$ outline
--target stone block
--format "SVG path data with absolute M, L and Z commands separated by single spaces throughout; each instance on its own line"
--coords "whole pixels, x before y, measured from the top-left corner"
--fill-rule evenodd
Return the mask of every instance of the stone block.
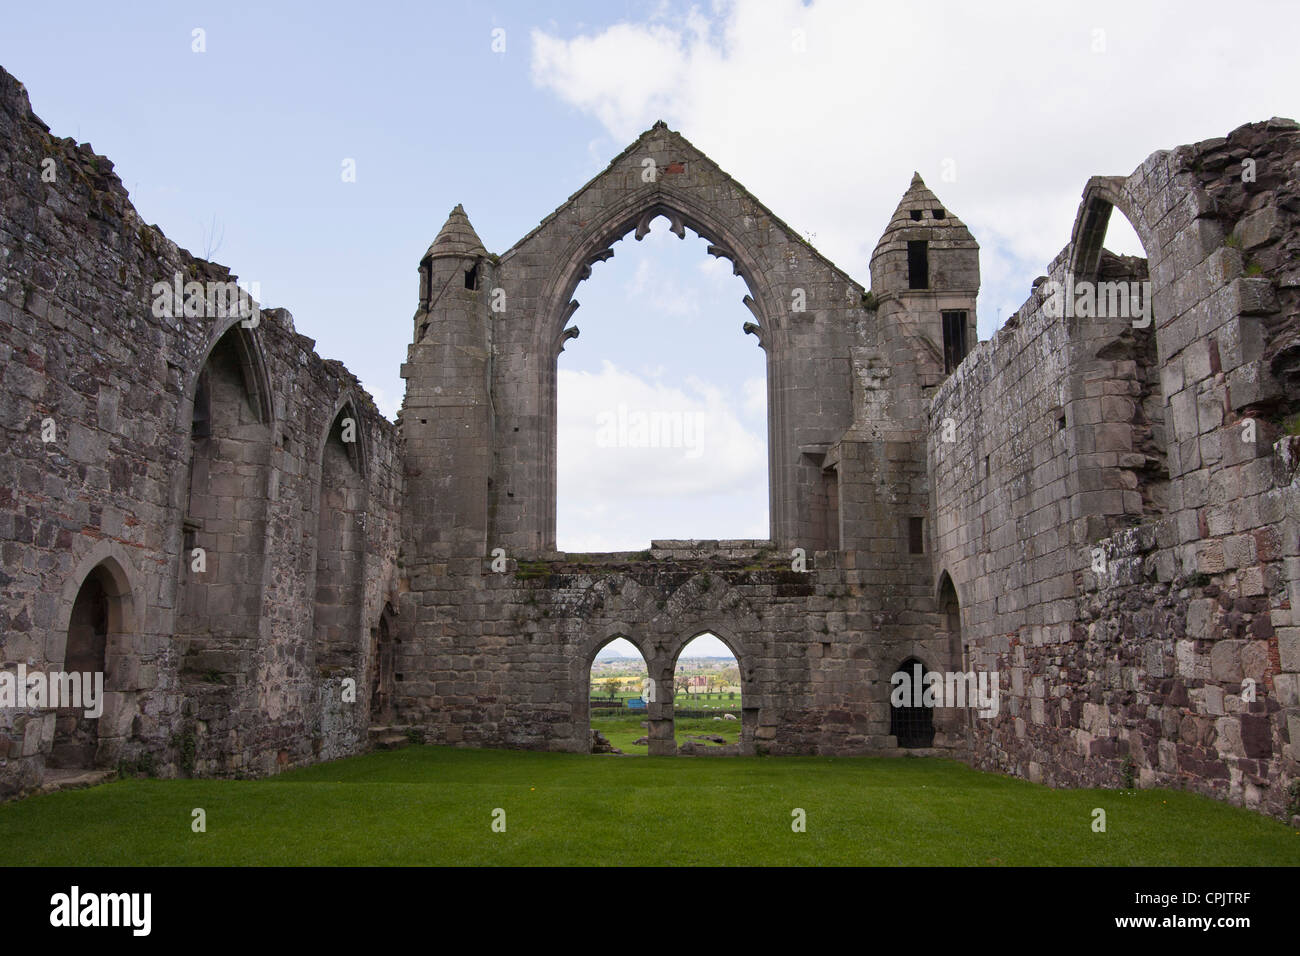
M 1273 677 L 1274 690 L 1280 705 L 1284 708 L 1300 707 L 1300 675 L 1294 674 L 1278 674 Z
M 1219 613 L 1217 601 L 1210 599 L 1194 599 L 1187 604 L 1186 629 L 1188 636 L 1201 640 L 1210 639 L 1214 632 L 1214 625 Z
M 1284 627 L 1276 630 L 1281 670 L 1288 672 L 1300 672 L 1300 627 Z
M 1215 721 L 1214 725 L 1216 733 L 1216 748 L 1222 756 L 1242 757 L 1246 755 L 1242 739 L 1240 718 L 1234 717 L 1224 717 Z
M 1242 218 L 1237 224 L 1235 232 L 1241 243 L 1241 247 L 1248 250 L 1266 244 L 1279 236 L 1280 220 L 1277 207 L 1268 205 Z
M 1241 661 L 1241 651 L 1246 642 L 1239 640 L 1222 640 L 1215 642 L 1210 651 L 1210 679 L 1230 683 L 1239 682 L 1243 676 Z

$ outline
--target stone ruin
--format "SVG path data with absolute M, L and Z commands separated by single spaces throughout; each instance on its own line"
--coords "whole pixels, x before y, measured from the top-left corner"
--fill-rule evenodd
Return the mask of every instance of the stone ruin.
M 589 671 L 597 650 L 618 636 L 638 646 L 661 693 L 646 707 L 650 754 L 675 754 L 671 678 L 682 646 L 709 631 L 735 651 L 742 678 L 741 754 L 940 754 L 1054 786 L 1182 786 L 1281 817 L 1295 812 L 1300 725 L 1300 438 L 1296 437 L 1300 371 L 1300 126 L 1288 119 L 1246 124 L 1225 137 L 1153 154 L 1130 175 L 1089 179 L 1070 240 L 991 341 L 977 342 L 978 244 L 959 218 L 915 176 L 871 257 L 869 289 L 835 266 L 680 135 L 659 122 L 509 250 L 491 255 L 458 205 L 421 260 L 402 414 L 393 426 L 341 363 L 320 358 L 284 309 L 211 308 L 235 278 L 141 222 L 109 160 L 49 133 L 13 76 L 0 74 L 0 671 L 104 673 L 102 714 L 11 704 L 0 708 L 0 794 L 30 793 L 59 768 L 137 769 L 162 775 L 254 776 L 368 750 L 373 732 L 463 746 L 589 751 Z M 576 333 L 574 290 L 629 232 L 641 239 L 656 220 L 700 234 L 748 285 L 749 331 L 767 356 L 771 541 L 654 541 L 644 552 L 577 555 L 556 552 L 556 356 Z M 997 711 L 891 705 L 891 674 L 907 670 L 997 675 Z M 1116 257 L 1101 245 L 1115 209 L 1131 221 L 1148 257 Z

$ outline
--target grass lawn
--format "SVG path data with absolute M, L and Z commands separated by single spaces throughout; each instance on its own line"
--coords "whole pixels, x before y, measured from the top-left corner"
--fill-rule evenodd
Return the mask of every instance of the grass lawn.
M 648 747 L 644 744 L 636 745 L 634 741 L 648 734 L 648 729 L 641 726 L 641 722 L 647 718 L 644 713 L 637 715 L 630 715 L 614 717 L 591 717 L 590 726 L 604 735 L 612 745 L 627 754 L 648 755 Z
M 630 755 L 648 755 L 647 744 L 634 744 L 635 740 L 647 735 L 649 731 L 640 724 L 646 718 L 644 714 L 613 717 L 591 717 L 591 726 L 600 732 L 617 748 Z M 740 737 L 740 721 L 715 720 L 706 717 L 702 718 L 676 718 L 675 723 L 676 742 L 680 745 L 688 741 L 691 735 L 714 735 L 723 737 L 728 744 L 737 743 Z M 710 742 L 695 740 L 696 745 L 717 746 Z
M 1258 814 L 1178 791 L 1055 790 L 937 759 L 879 758 L 653 758 L 635 760 L 583 755 L 420 747 L 341 760 L 254 781 L 130 779 L 86 790 L 55 793 L 0 806 L 0 865 L 524 864 L 665 865 L 827 864 L 1058 865 L 1300 865 L 1300 833 Z M 191 810 L 206 810 L 207 833 L 191 832 Z M 1107 833 L 1091 831 L 1094 807 L 1107 810 Z M 807 811 L 806 833 L 791 832 L 792 809 Z M 506 833 L 490 829 L 495 807 L 506 811 Z
M 714 720 L 710 718 L 679 718 L 675 718 L 675 738 L 678 745 L 685 743 L 691 735 L 716 735 L 725 738 L 727 743 L 738 743 L 740 736 L 741 721 Z M 711 742 L 695 740 L 694 743 L 706 746 L 714 746 Z

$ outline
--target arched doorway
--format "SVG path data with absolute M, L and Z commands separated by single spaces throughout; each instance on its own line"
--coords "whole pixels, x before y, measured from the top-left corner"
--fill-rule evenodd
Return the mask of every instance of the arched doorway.
M 597 648 L 587 666 L 587 680 L 584 701 L 587 718 L 587 749 L 593 753 L 616 753 L 647 756 L 649 750 L 648 702 L 651 697 L 648 666 L 639 648 L 626 637 L 616 636 L 608 639 Z
M 386 605 L 384 613 L 380 616 L 377 626 L 371 633 L 371 673 L 370 718 L 372 724 L 382 725 L 391 721 L 393 713 L 394 669 L 394 627 L 389 623 L 393 615 L 391 605 Z
M 738 753 L 746 736 L 744 701 L 739 657 L 728 643 L 712 632 L 703 631 L 690 639 L 679 652 L 673 666 L 673 706 L 674 736 L 680 753 L 705 752 L 717 749 Z
M 93 682 L 101 694 L 105 685 L 107 650 L 110 637 L 123 629 L 125 591 L 114 578 L 106 564 L 100 563 L 88 573 L 76 595 L 69 620 L 63 665 L 60 669 L 64 675 L 74 675 L 81 690 L 81 706 L 62 706 L 56 709 L 54 741 L 46 766 L 53 769 L 90 769 L 95 766 L 99 740 L 99 717 L 87 716 L 87 682 Z M 102 712 L 103 699 L 97 708 Z
M 941 624 L 946 634 L 948 670 L 953 673 L 967 673 L 972 669 L 973 663 L 963 637 L 959 599 L 954 584 L 945 570 L 941 575 L 938 599 L 938 609 L 941 616 Z M 970 727 L 974 718 L 975 709 L 969 706 L 959 709 L 951 707 L 941 710 L 940 727 L 946 733 L 960 733 L 963 727 Z
M 906 675 L 906 681 L 902 686 L 910 692 L 899 695 L 901 700 L 891 700 L 890 735 L 897 737 L 898 747 L 903 749 L 928 748 L 933 745 L 935 733 L 933 707 L 924 706 L 921 693 L 925 690 L 924 678 L 928 670 L 919 658 L 911 657 L 901 663 L 895 672 Z

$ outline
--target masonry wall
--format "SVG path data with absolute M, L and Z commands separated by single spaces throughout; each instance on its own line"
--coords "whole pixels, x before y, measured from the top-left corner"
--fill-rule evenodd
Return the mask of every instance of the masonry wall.
M 401 477 L 395 432 L 341 363 L 321 360 L 284 310 L 264 310 L 256 327 L 243 329 L 237 316 L 155 316 L 153 284 L 180 274 L 184 281 L 223 282 L 232 278 L 223 267 L 197 259 L 139 220 L 110 162 L 70 140 L 55 138 L 33 113 L 22 84 L 0 70 L 0 669 L 60 670 L 77 591 L 93 571 L 106 576 L 114 613 L 105 651 L 107 706 L 99 722 L 94 766 L 182 774 L 252 774 L 357 751 L 364 743 L 369 720 L 363 690 L 356 708 L 342 702 L 341 684 L 348 675 L 367 688 L 368 632 L 394 593 Z M 342 669 L 326 678 L 317 665 L 313 637 L 322 452 L 327 430 L 344 404 L 355 412 L 366 481 L 364 541 L 349 541 L 356 553 L 353 642 Z M 56 732 L 52 711 L 0 707 L 0 794 L 23 792 L 41 784 Z M 213 381 L 212 438 L 195 438 L 192 423 L 198 381 L 208 358 L 238 346 L 237 374 Z M 208 571 L 192 571 L 192 548 L 207 551 Z M 196 486 L 191 464 L 203 472 Z
M 703 630 L 733 634 L 742 671 L 751 673 L 746 709 L 752 745 L 787 753 L 862 753 L 895 748 L 889 734 L 888 675 L 910 655 L 942 667 L 947 643 L 937 636 L 927 557 L 908 550 L 909 520 L 928 513 L 924 452 L 925 419 L 915 344 L 895 332 L 896 317 L 869 309 L 863 288 L 824 259 L 683 137 L 658 123 L 500 258 L 483 251 L 460 209 L 439 235 L 461 241 L 434 244 L 425 260 L 413 342 L 402 370 L 408 386 L 401 420 L 408 483 L 394 701 L 398 721 L 420 727 L 429 741 L 586 750 L 587 675 L 599 641 L 619 634 L 644 647 L 653 675 L 671 678 L 670 661 L 683 644 Z M 578 284 L 612 254 L 620 237 L 643 234 L 652 225 L 682 234 L 695 229 L 746 279 L 754 322 L 747 326 L 768 354 L 772 537 L 761 573 L 720 564 L 708 546 L 656 549 L 659 558 L 633 561 L 629 555 L 576 559 L 554 553 L 555 356 L 573 336 Z M 873 385 L 892 419 L 880 428 L 856 427 L 854 363 L 857 348 L 870 349 L 890 371 Z M 792 549 L 816 558 L 816 575 L 790 571 Z M 512 571 L 493 573 L 486 558 L 498 549 Z M 459 280 L 475 269 L 477 289 Z M 671 730 L 656 744 L 671 752 Z M 736 608 L 716 606 L 726 593 Z
M 1300 137 L 1291 120 L 1242 127 L 1228 137 L 1153 155 L 1131 177 L 1090 182 L 1073 241 L 1049 269 L 1050 280 L 1096 276 L 1101 240 L 1086 225 L 1094 208 L 1115 206 L 1130 218 L 1148 250 L 1155 293 L 1153 324 L 1143 330 L 1124 320 L 1052 316 L 1042 284 L 992 341 L 981 344 L 940 389 L 931 408 L 929 450 L 937 541 L 935 573 L 950 573 L 961 602 L 962 635 L 976 668 L 1000 671 L 1005 699 L 998 718 L 973 721 L 971 752 L 975 764 L 1062 786 L 1124 784 L 1182 786 L 1281 816 L 1299 769 L 1296 618 L 1299 487 L 1296 481 L 1297 439 L 1285 433 L 1299 397 L 1284 374 L 1296 324 L 1294 270 L 1284 252 L 1296 232 L 1295 165 Z M 1150 354 L 1159 355 L 1160 401 L 1151 402 Z M 1243 182 L 1242 161 L 1250 156 L 1266 175 Z
M 670 682 L 678 653 L 695 636 L 708 631 L 727 641 L 739 661 L 743 702 L 742 752 L 843 754 L 891 751 L 888 678 L 895 664 L 914 654 L 936 662 L 944 652 L 942 640 L 919 614 L 900 613 L 890 589 L 877 586 L 876 573 L 856 568 L 853 554 L 809 554 L 807 572 L 792 571 L 790 560 L 763 542 L 663 542 L 643 553 L 588 556 L 543 555 L 533 560 L 507 562 L 499 573 L 483 559 L 449 562 L 446 571 L 405 596 L 418 623 L 411 638 L 397 648 L 398 706 L 401 721 L 419 727 L 427 742 L 588 752 L 589 673 L 598 649 L 617 636 L 637 645 L 664 697 L 649 707 L 651 753 L 673 754 Z

